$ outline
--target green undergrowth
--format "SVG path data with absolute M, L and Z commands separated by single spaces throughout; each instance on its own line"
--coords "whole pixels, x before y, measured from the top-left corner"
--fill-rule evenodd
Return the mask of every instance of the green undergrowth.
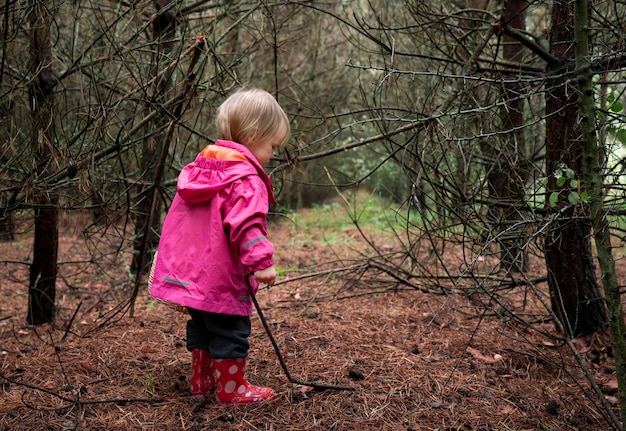
M 376 194 L 361 192 L 350 196 L 339 197 L 324 203 L 296 211 L 284 211 L 277 221 L 282 226 L 287 227 L 291 235 L 290 240 L 294 243 L 323 243 L 328 244 L 351 243 L 362 233 L 368 236 L 389 235 L 400 229 L 404 229 L 403 224 L 404 217 L 398 214 L 399 204 L 390 201 Z

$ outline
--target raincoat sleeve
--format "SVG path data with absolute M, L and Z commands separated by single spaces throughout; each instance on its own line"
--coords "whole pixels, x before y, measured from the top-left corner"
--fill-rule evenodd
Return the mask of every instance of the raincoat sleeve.
M 267 238 L 267 227 L 266 220 L 269 207 L 267 187 L 258 176 L 249 176 L 233 183 L 227 205 L 224 206 L 223 225 L 230 238 L 231 250 L 239 254 L 244 271 L 250 273 L 267 268 L 273 264 L 273 245 Z

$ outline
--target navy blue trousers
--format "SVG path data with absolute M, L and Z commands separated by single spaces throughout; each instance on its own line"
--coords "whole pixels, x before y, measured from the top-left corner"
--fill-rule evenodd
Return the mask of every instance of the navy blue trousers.
M 187 348 L 190 352 L 195 349 L 201 349 L 208 350 L 214 359 L 227 359 L 244 358 L 248 357 L 249 343 L 248 339 L 251 332 L 251 321 L 249 316 L 242 316 L 211 313 L 188 308 L 191 318 L 187 323 Z

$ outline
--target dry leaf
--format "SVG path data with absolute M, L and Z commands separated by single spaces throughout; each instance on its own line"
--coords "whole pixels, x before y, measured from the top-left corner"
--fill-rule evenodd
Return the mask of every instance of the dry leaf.
M 98 371 L 97 365 L 93 365 L 82 362 L 79 362 L 79 367 L 84 370 L 91 372 L 97 372 L 97 369 Z
M 466 351 L 471 354 L 474 358 L 474 359 L 489 363 L 493 363 L 498 362 L 493 357 L 482 354 L 481 352 L 471 347 L 467 347 Z

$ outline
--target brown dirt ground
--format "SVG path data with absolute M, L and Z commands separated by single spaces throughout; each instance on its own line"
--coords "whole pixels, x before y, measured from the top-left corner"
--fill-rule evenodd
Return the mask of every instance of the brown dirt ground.
M 90 265 L 75 262 L 85 255 L 76 221 L 66 222 L 61 239 L 61 278 L 57 290 L 58 316 L 54 325 L 31 327 L 25 324 L 27 301 L 27 266 L 7 261 L 0 270 L 0 430 L 440 430 L 610 430 L 604 411 L 567 345 L 560 341 L 540 304 L 525 286 L 509 290 L 504 298 L 508 314 L 486 306 L 483 298 L 466 295 L 437 295 L 391 285 L 388 279 L 364 278 L 338 274 L 306 278 L 288 272 L 272 290 L 262 289 L 257 297 L 294 379 L 350 386 L 355 390 L 318 390 L 288 382 L 258 318 L 254 316 L 248 376 L 253 383 L 272 385 L 278 395 L 271 401 L 258 407 L 217 407 L 211 397 L 189 397 L 187 381 L 191 358 L 185 347 L 185 315 L 152 301 L 143 288 L 132 316 L 121 306 L 131 293 L 122 258 L 108 262 L 108 271 L 93 272 Z M 300 238 L 287 224 L 271 228 L 279 268 L 305 268 L 312 262 L 334 261 L 336 266 L 349 265 L 361 245 L 357 232 L 347 232 L 347 242 L 331 244 L 319 231 Z M 573 341 L 604 394 L 605 400 L 617 413 L 613 361 L 605 334 Z M 29 262 L 30 236 L 25 234 L 12 244 L 0 244 L 0 260 Z M 542 264 L 536 260 L 533 265 L 535 275 L 542 275 Z

